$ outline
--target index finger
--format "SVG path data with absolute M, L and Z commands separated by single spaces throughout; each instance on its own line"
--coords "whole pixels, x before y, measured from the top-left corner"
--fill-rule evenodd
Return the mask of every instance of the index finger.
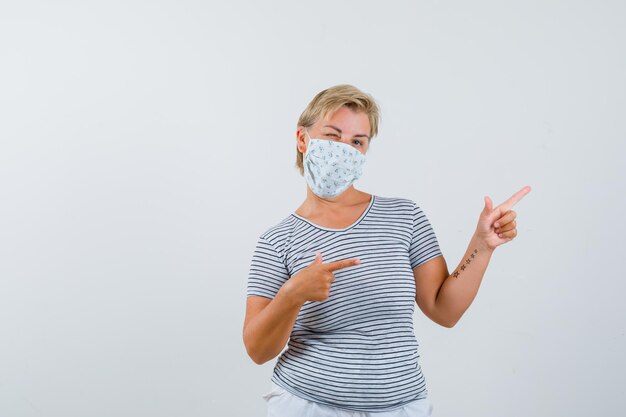
M 527 194 L 531 191 L 531 187 L 529 186 L 525 186 L 511 197 L 499 206 L 499 208 L 503 211 L 501 212 L 505 212 L 509 210 Z
M 341 269 L 359 264 L 360 264 L 360 260 L 357 258 L 353 258 L 351 259 L 347 259 L 335 261 L 324 264 L 324 265 L 328 271 L 332 272 Z

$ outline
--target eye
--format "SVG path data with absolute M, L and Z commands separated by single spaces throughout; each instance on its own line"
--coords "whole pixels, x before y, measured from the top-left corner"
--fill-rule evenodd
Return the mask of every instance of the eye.
M 326 133 L 325 136 L 335 139 L 337 139 L 340 137 L 337 134 L 333 133 Z
M 359 146 L 363 145 L 361 144 L 363 143 L 359 140 L 355 140 L 357 139 L 353 140 L 353 144 L 354 143 Z

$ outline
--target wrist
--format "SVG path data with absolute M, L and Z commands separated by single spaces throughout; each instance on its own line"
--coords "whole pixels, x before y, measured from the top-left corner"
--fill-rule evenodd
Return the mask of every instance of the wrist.
M 471 241 L 473 246 L 483 253 L 488 253 L 490 254 L 494 252 L 496 247 L 494 246 L 495 247 L 490 246 L 487 240 L 476 231 L 473 236 Z
M 276 296 L 279 296 L 289 303 L 290 307 L 301 307 L 304 303 L 304 302 L 299 295 L 294 281 L 290 278 L 283 285 L 279 290 Z

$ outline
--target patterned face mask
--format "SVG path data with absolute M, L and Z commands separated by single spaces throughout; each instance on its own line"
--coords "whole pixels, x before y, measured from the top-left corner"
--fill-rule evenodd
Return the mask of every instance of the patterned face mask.
M 366 157 L 352 146 L 345 143 L 332 140 L 314 139 L 310 137 L 303 162 L 305 178 L 312 191 L 321 198 L 329 198 L 336 197 L 344 191 L 356 180 L 361 176 Z

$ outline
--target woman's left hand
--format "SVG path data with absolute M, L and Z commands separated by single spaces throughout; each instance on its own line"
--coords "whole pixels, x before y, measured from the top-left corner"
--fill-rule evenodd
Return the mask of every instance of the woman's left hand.
M 485 198 L 485 207 L 481 213 L 475 234 L 489 249 L 493 250 L 498 246 L 513 240 L 517 235 L 516 223 L 515 219 L 518 215 L 510 209 L 527 194 L 531 191 L 531 186 L 525 186 L 502 204 L 492 209 L 493 204 L 491 199 L 487 195 Z

